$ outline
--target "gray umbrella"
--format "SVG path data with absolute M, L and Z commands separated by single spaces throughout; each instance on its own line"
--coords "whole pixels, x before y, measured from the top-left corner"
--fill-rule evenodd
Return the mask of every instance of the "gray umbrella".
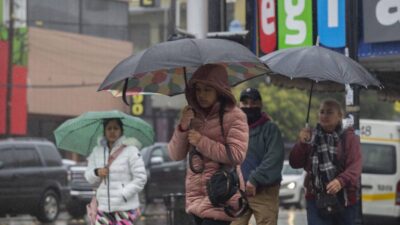
M 311 100 L 312 90 L 323 91 L 340 91 L 344 90 L 344 84 L 357 84 L 365 87 L 374 86 L 380 88 L 382 87 L 381 83 L 362 66 L 352 59 L 341 54 L 325 48 L 317 46 L 303 47 L 291 48 L 279 50 L 264 56 L 260 59 L 276 74 L 271 76 L 271 82 L 277 85 L 288 87 L 294 87 L 302 89 L 310 88 L 310 99 L 308 109 L 306 122 L 308 123 Z
M 194 71 L 200 66 L 211 63 L 223 65 L 227 68 L 230 85 L 233 86 L 239 83 L 257 76 L 271 72 L 251 51 L 242 45 L 231 41 L 219 39 L 181 39 L 181 40 L 159 43 L 135 55 L 129 57 L 118 64 L 110 73 L 100 86 L 98 90 L 110 90 L 115 96 L 126 95 L 133 95 L 139 93 L 157 93 L 172 96 L 184 92 L 186 83 Z

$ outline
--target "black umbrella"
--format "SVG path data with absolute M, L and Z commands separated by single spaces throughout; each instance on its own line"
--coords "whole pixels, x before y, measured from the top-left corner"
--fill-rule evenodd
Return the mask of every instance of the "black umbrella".
M 271 72 L 251 51 L 242 45 L 228 40 L 218 39 L 181 39 L 181 40 L 159 43 L 135 55 L 129 57 L 118 64 L 110 73 L 100 86 L 98 90 L 109 90 L 116 96 L 133 95 L 139 93 L 157 93 L 172 96 L 184 92 L 187 80 L 189 80 L 193 72 L 198 68 L 203 65 L 211 63 L 218 64 L 225 66 L 227 70 L 229 83 L 233 86 L 239 83 L 257 76 Z
M 344 90 L 344 85 L 357 84 L 366 88 L 370 86 L 382 87 L 381 83 L 362 66 L 352 59 L 334 51 L 318 46 L 304 47 L 291 48 L 279 50 L 264 56 L 260 59 L 276 74 L 270 76 L 271 82 L 277 85 L 288 87 L 294 87 L 302 89 L 306 89 L 310 88 L 310 94 L 306 122 L 308 125 L 312 93 L 313 90 L 322 91 L 340 91 Z

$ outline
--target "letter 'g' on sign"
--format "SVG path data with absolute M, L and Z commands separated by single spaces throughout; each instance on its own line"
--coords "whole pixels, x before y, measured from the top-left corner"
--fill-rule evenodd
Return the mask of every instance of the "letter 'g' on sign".
M 312 25 L 312 1 L 306 0 L 282 0 L 278 2 L 278 25 L 279 49 L 285 48 L 305 46 L 309 46 L 313 45 L 312 34 L 313 36 Z

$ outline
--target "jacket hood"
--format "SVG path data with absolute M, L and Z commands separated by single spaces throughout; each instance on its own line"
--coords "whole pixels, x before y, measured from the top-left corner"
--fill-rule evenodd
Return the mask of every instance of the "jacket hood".
M 236 100 L 233 94 L 232 94 L 230 86 L 228 80 L 228 74 L 226 69 L 224 66 L 216 64 L 205 64 L 197 69 L 194 73 L 192 77 L 189 81 L 185 94 L 186 94 L 186 98 L 190 106 L 194 107 L 196 111 L 197 110 L 202 109 L 197 102 L 195 94 L 195 90 L 194 86 L 198 81 L 206 85 L 213 87 L 217 92 L 220 99 L 222 98 L 225 99 L 225 104 L 227 108 L 233 108 L 236 104 Z
M 142 143 L 140 141 L 133 137 L 129 137 L 121 136 L 114 144 L 113 148 L 117 146 L 123 145 L 130 146 L 134 146 L 139 149 L 143 148 L 142 147 Z M 99 137 L 98 141 L 98 145 L 103 147 L 106 146 L 107 148 L 107 142 L 104 136 L 103 137 Z

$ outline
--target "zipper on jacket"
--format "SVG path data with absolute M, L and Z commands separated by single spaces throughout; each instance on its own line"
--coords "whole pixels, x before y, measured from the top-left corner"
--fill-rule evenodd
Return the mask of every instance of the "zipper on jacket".
M 125 196 L 124 197 L 123 193 L 120 194 L 122 195 L 124 201 L 125 201 L 126 204 L 127 200 Z M 124 189 L 124 184 L 122 182 L 121 186 L 122 184 L 122 189 Z

